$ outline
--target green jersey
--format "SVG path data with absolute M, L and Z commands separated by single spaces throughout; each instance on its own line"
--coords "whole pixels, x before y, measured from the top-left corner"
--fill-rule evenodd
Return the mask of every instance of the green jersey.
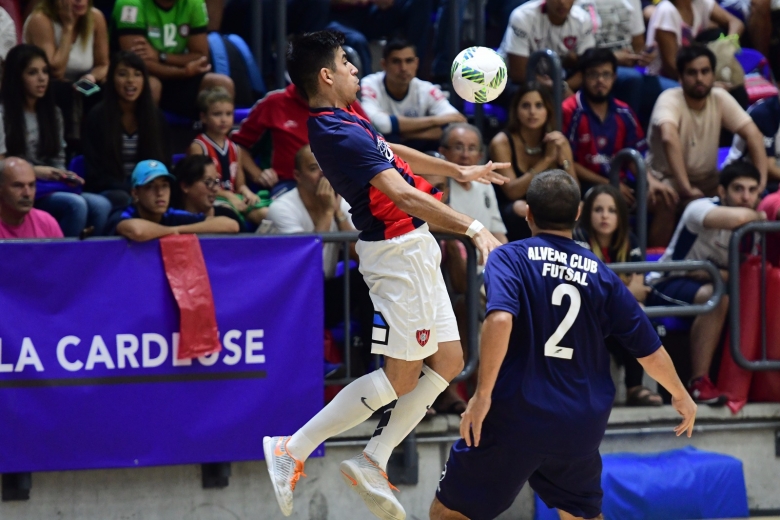
M 182 54 L 186 50 L 188 37 L 195 34 L 207 33 L 208 17 L 205 0 L 176 0 L 173 6 L 169 9 L 163 9 L 153 0 L 117 0 L 112 15 L 112 23 L 116 38 L 125 35 L 135 34 L 145 36 L 153 48 L 160 52 L 171 54 Z

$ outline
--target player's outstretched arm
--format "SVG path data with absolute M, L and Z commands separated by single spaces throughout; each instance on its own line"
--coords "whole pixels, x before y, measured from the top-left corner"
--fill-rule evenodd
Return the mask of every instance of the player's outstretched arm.
M 677 436 L 687 432 L 687 436 L 692 437 L 697 407 L 683 385 L 665 348 L 661 346 L 657 351 L 648 356 L 637 359 L 647 373 L 667 390 L 672 396 L 672 405 L 684 419 L 674 430 Z
M 392 144 L 391 149 L 409 164 L 413 172 L 420 174 L 439 175 L 450 177 L 462 182 L 476 181 L 488 184 L 493 183 L 500 185 L 509 182 L 508 178 L 494 171 L 511 167 L 511 163 L 494 163 L 490 161 L 484 165 L 465 167 L 440 159 L 399 144 Z
M 456 234 L 470 234 L 475 246 L 482 255 L 481 262 L 485 263 L 490 252 L 501 244 L 487 229 L 472 218 L 455 211 L 435 198 L 411 186 L 398 173 L 396 169 L 387 169 L 375 176 L 371 181 L 372 186 L 384 193 L 401 211 L 421 219 L 432 225 L 437 229 Z
M 482 424 L 490 408 L 492 392 L 502 363 L 506 355 L 513 322 L 513 315 L 504 311 L 493 311 L 486 318 L 482 328 L 480 348 L 480 359 L 477 388 L 474 396 L 470 399 L 466 410 L 462 415 L 460 427 L 460 434 L 468 446 L 472 446 L 472 435 L 474 446 L 478 446 L 480 441 Z

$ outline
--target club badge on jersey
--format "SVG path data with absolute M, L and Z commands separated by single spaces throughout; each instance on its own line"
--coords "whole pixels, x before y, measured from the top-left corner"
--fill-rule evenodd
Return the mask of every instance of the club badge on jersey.
M 430 330 L 424 330 L 418 330 L 416 333 L 416 338 L 421 347 L 424 347 L 427 343 L 430 337 Z

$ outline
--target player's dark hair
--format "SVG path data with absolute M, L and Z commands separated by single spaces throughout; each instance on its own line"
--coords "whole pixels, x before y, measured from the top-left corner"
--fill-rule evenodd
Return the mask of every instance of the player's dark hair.
M 287 68 L 293 83 L 304 96 L 308 99 L 316 95 L 318 88 L 318 77 L 322 68 L 327 68 L 334 71 L 336 67 L 335 58 L 335 53 L 345 42 L 345 35 L 339 31 L 329 30 L 323 30 L 294 37 L 288 46 L 287 57 Z
M 737 178 L 744 177 L 756 180 L 760 185 L 761 179 L 760 173 L 754 165 L 745 161 L 736 161 L 723 168 L 719 175 L 719 183 L 724 189 L 728 189 L 729 185 Z
M 585 51 L 585 53 L 578 59 L 579 70 L 584 74 L 588 70 L 607 63 L 611 64 L 613 73 L 617 70 L 617 60 L 611 49 L 594 47 Z
M 545 123 L 545 133 L 550 133 L 553 129 L 552 124 L 555 112 L 553 106 L 552 98 L 548 89 L 540 83 L 532 80 L 522 84 L 511 100 L 506 131 L 511 134 L 518 134 L 522 126 L 518 116 L 518 108 L 522 99 L 525 95 L 536 91 L 541 97 L 544 105 L 547 111 L 547 119 Z
M 178 162 L 174 168 L 172 173 L 178 182 L 172 184 L 172 195 L 171 206 L 176 208 L 183 209 L 184 203 L 184 193 L 181 187 L 183 185 L 189 187 L 199 181 L 204 177 L 207 166 L 214 164 L 212 159 L 207 155 L 189 155 Z
M 383 59 L 387 59 L 391 53 L 397 51 L 402 50 L 408 48 L 412 48 L 416 55 L 416 48 L 413 44 L 408 41 L 404 39 L 398 38 L 393 38 L 385 45 L 383 49 L 382 54 Z
M 688 46 L 683 46 L 678 50 L 676 58 L 676 67 L 679 75 L 682 76 L 687 65 L 694 60 L 703 56 L 707 56 L 714 74 L 716 67 L 716 58 L 714 54 L 706 45 L 699 43 L 694 43 Z
M 626 262 L 630 249 L 629 209 L 619 190 L 610 184 L 603 184 L 592 187 L 586 194 L 580 219 L 576 225 L 585 232 L 590 242 L 591 250 L 603 262 L 605 259 L 597 239 L 596 231 L 592 223 L 592 215 L 595 202 L 599 195 L 605 194 L 610 196 L 613 200 L 617 211 L 617 229 L 613 232 L 608 250 L 617 252 L 612 261 L 619 262 Z
M 543 172 L 538 175 L 531 181 L 526 196 L 526 201 L 532 213 L 536 227 L 542 230 L 569 231 L 573 229 L 575 225 L 581 197 L 579 187 L 575 179 L 563 170 L 556 169 Z

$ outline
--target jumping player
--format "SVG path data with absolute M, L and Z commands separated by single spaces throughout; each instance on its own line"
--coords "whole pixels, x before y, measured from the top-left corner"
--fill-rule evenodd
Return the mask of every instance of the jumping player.
M 639 361 L 647 373 L 672 393 L 672 404 L 684 419 L 674 430 L 678 436 L 693 431 L 696 407 L 644 312 L 619 277 L 593 254 L 572 241 L 572 230 L 579 215 L 580 191 L 570 175 L 558 169 L 536 176 L 527 191 L 528 219 L 533 237 L 503 246 L 492 253 L 486 265 L 487 313 L 481 336 L 479 378 L 476 392 L 462 417 L 459 440 L 453 445 L 430 511 L 431 520 L 492 520 L 511 505 L 526 481 L 548 506 L 558 508 L 561 519 L 601 518 L 601 458 L 598 452 L 616 392 L 610 374 L 610 358 L 603 339 L 611 334 Z
M 310 421 L 290 437 L 264 437 L 263 444 L 269 472 L 282 513 L 290 516 L 293 506 L 293 491 L 303 472 L 304 462 L 317 446 L 330 437 L 361 423 L 382 407 L 387 407 L 370 442 L 362 454 L 341 463 L 341 472 L 346 483 L 359 494 L 374 515 L 387 520 L 403 520 L 407 515 L 391 490 L 385 471 L 391 452 L 421 420 L 432 403 L 462 369 L 463 358 L 455 319 L 440 270 L 440 249 L 426 222 L 440 229 L 469 236 L 484 259 L 499 243 L 480 222 L 454 211 L 439 201 L 440 193 L 413 172 L 443 175 L 462 181 L 475 180 L 501 183 L 507 180 L 491 170 L 511 165 L 489 163 L 483 166 L 461 167 L 397 144 L 389 146 L 367 121 L 350 110 L 359 89 L 357 70 L 346 58 L 343 33 L 328 31 L 306 34 L 294 40 L 288 52 L 288 69 L 294 84 L 307 96 L 311 111 L 308 123 L 310 147 L 327 179 L 338 193 L 350 204 L 353 222 L 361 232 L 356 248 L 360 258 L 360 269 L 369 288 L 375 311 L 371 353 L 385 355 L 385 367 L 363 376 L 346 387 Z

